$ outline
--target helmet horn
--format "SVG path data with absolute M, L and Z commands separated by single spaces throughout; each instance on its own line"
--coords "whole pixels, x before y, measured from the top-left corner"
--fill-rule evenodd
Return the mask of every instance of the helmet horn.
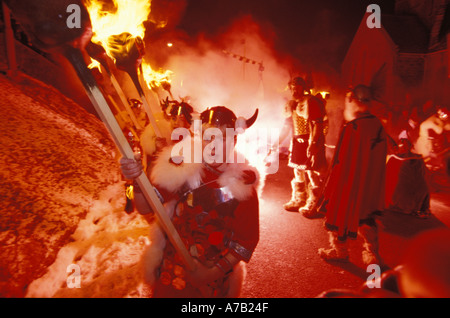
M 260 109 L 256 109 L 254 114 L 250 118 L 246 120 L 246 128 L 250 128 L 255 122 L 257 118 L 259 110 Z

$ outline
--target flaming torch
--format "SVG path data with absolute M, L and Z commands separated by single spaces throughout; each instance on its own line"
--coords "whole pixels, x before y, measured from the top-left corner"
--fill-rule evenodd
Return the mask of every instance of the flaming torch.
M 88 11 L 92 22 L 93 30 L 92 42 L 101 45 L 106 51 L 107 55 L 113 59 L 116 67 L 120 70 L 128 73 L 133 83 L 137 90 L 151 124 L 158 138 L 162 136 L 144 92 L 139 80 L 138 69 L 141 65 L 144 52 L 144 44 L 142 40 L 146 31 L 142 23 L 146 21 L 150 12 L 150 0 L 113 0 L 108 4 L 113 5 L 108 8 L 106 2 L 86 0 L 86 7 Z
M 131 108 L 123 91 L 117 81 L 109 66 L 108 61 L 109 57 L 106 53 L 106 51 L 101 45 L 94 43 L 91 40 L 86 47 L 86 51 L 92 59 L 92 63 L 87 67 L 92 68 L 98 67 L 100 70 L 102 66 L 106 70 L 107 74 L 118 94 L 121 101 L 132 121 L 135 127 L 139 130 L 143 128 L 137 119 L 134 112 Z M 113 104 L 120 115 L 120 110 L 117 105 L 111 97 L 110 99 Z

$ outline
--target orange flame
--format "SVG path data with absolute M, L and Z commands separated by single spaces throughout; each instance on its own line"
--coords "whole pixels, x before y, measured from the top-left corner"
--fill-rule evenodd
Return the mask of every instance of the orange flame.
M 147 20 L 151 10 L 151 0 L 110 0 L 109 2 L 92 0 L 85 0 L 85 4 L 90 16 L 93 32 L 92 42 L 100 44 L 103 46 L 109 56 L 111 56 L 108 40 L 111 36 L 115 36 L 124 33 L 128 33 L 135 37 L 144 38 L 145 32 L 145 28 L 143 23 Z
M 90 69 L 98 68 L 101 72 L 101 67 L 100 67 L 101 65 L 99 61 L 98 63 L 98 61 L 91 58 L 91 60 L 90 58 L 91 62 L 88 66 L 89 70 Z
M 117 41 L 119 35 L 126 35 L 128 39 L 128 43 L 134 44 L 133 39 L 139 38 L 143 40 L 145 33 L 144 22 L 148 19 L 151 11 L 151 0 L 108 0 L 84 0 L 85 4 L 90 16 L 93 30 L 92 42 L 102 45 L 110 57 L 115 61 L 115 56 L 129 54 L 126 42 Z M 152 69 L 151 65 L 143 61 L 142 66 L 143 76 L 147 86 L 151 89 L 171 82 L 170 78 L 173 72 L 160 70 L 156 71 Z M 94 61 L 88 66 L 91 68 L 99 67 L 99 64 Z M 166 23 L 158 24 L 158 27 L 162 27 Z
M 150 64 L 143 62 L 142 66 L 143 76 L 145 81 L 150 89 L 155 87 L 159 87 L 163 85 L 165 83 L 171 83 L 171 77 L 173 74 L 173 72 L 169 70 L 163 71 L 164 70 L 157 71 L 153 70 Z

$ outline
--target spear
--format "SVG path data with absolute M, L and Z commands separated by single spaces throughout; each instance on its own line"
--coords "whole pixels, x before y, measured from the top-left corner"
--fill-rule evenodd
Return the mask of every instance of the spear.
M 134 153 L 116 120 L 97 84 L 94 77 L 88 68 L 84 59 L 83 51 L 92 37 L 92 30 L 88 12 L 80 0 L 51 0 L 45 5 L 34 0 L 11 1 L 5 0 L 16 19 L 20 21 L 28 35 L 39 48 L 47 52 L 56 51 L 62 53 L 73 66 L 99 116 L 105 125 L 123 156 L 130 159 L 134 159 Z M 157 216 L 160 225 L 165 232 L 168 238 L 189 270 L 193 270 L 196 266 L 187 250 L 145 173 L 142 173 L 136 180 L 148 202 Z M 66 22 L 68 18 L 67 7 L 77 5 L 81 10 L 81 28 L 68 28 Z

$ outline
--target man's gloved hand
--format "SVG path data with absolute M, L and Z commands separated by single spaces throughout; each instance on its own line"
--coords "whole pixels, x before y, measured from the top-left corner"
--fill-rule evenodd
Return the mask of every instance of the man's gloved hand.
M 126 179 L 132 180 L 140 176 L 143 171 L 143 167 L 139 157 L 135 159 L 130 159 L 123 157 L 122 157 L 119 162 L 120 162 L 120 166 L 122 173 Z

